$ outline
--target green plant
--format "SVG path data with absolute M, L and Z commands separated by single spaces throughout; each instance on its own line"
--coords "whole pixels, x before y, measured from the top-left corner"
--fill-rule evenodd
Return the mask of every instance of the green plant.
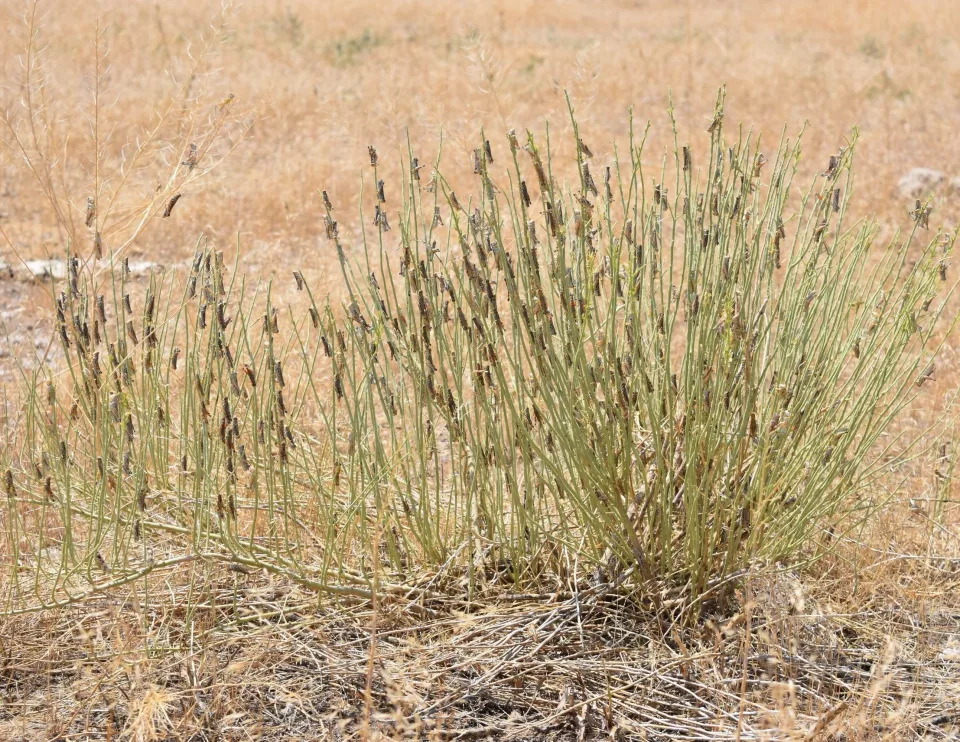
M 361 34 L 337 41 L 328 46 L 328 54 L 331 58 L 332 63 L 337 66 L 348 66 L 356 63 L 358 59 L 368 52 L 382 45 L 385 41 L 385 37 L 374 33 L 369 29 L 364 29 Z
M 229 277 L 222 254 L 200 245 L 184 284 L 171 275 L 154 278 L 136 309 L 122 264 L 112 271 L 104 292 L 74 256 L 57 303 L 56 327 L 68 359 L 66 377 L 32 378 L 18 448 L 6 471 L 9 611 L 57 605 L 186 561 L 227 561 L 237 570 L 265 569 L 320 591 L 363 597 L 426 595 L 455 578 L 472 596 L 489 584 L 622 583 L 670 584 L 688 597 L 703 596 L 757 560 L 795 556 L 817 524 L 838 514 L 882 458 L 881 435 L 927 377 L 948 287 L 941 288 L 956 233 L 914 247 L 912 237 L 877 253 L 872 224 L 845 225 L 854 135 L 810 189 L 793 199 L 799 144 L 784 138 L 768 162 L 751 135 L 724 138 L 722 94 L 710 130 L 710 153 L 698 163 L 680 142 L 652 175 L 631 127 L 628 153 L 602 169 L 573 123 L 578 181 L 564 189 L 554 177 L 550 138 L 507 136 L 507 167 L 495 172 L 492 144 L 483 137 L 475 153 L 476 190 L 470 201 L 455 195 L 436 164 L 430 177 L 410 151 L 399 214 L 391 215 L 375 149 L 369 148 L 375 195 L 373 230 L 365 226 L 363 261 L 347 261 L 332 204 L 323 193 L 326 234 L 336 245 L 349 299 L 339 313 L 315 296 L 299 271 L 293 277 L 306 299 L 282 314 L 272 289 Z M 385 234 L 398 232 L 401 252 L 391 253 Z M 427 587 L 411 587 L 422 572 L 432 573 Z M 918 206 L 917 228 L 929 214 Z

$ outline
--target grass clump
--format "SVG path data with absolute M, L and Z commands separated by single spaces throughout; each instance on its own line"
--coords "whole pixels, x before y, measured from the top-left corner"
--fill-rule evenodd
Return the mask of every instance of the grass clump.
M 932 371 L 946 296 L 946 264 L 956 236 L 939 234 L 925 246 L 908 239 L 877 250 L 875 225 L 846 223 L 854 136 L 805 192 L 794 188 L 800 142 L 783 139 L 768 159 L 750 134 L 726 134 L 721 95 L 710 130 L 709 150 L 699 157 L 679 142 L 652 174 L 642 160 L 643 138 L 631 132 L 628 150 L 600 164 L 573 123 L 577 179 L 567 187 L 557 181 L 550 138 L 509 133 L 501 156 L 483 136 L 474 155 L 476 187 L 470 198 L 454 194 L 437 161 L 430 172 L 409 151 L 400 210 L 391 212 L 375 149 L 369 148 L 376 203 L 366 222 L 361 260 L 348 260 L 333 206 L 323 193 L 326 233 L 337 248 L 348 298 L 339 312 L 314 295 L 300 271 L 293 278 L 306 300 L 281 313 L 271 286 L 252 285 L 228 271 L 222 253 L 200 245 L 184 282 L 172 274 L 152 278 L 142 298 L 133 298 L 123 263 L 84 266 L 70 255 L 68 280 L 56 298 L 56 326 L 67 360 L 65 373 L 38 372 L 28 390 L 23 427 L 6 472 L 7 611 L 54 606 L 188 562 L 228 562 L 234 570 L 266 569 L 324 593 L 428 597 L 450 586 L 472 597 L 489 585 L 580 587 L 642 582 L 645 595 L 659 603 L 663 585 L 684 599 L 705 597 L 756 561 L 793 558 L 819 525 L 845 511 L 884 456 L 883 433 Z M 928 214 L 918 206 L 917 229 Z

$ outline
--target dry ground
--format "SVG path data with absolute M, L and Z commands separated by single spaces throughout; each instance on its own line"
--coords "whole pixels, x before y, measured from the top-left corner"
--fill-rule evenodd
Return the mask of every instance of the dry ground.
M 370 606 L 352 606 L 349 615 L 285 584 L 215 568 L 203 573 L 204 604 L 186 636 L 176 599 L 164 608 L 133 605 L 122 591 L 77 609 L 0 620 L 0 739 L 221 739 L 336 739 L 372 728 L 388 735 L 533 739 L 724 738 L 949 739 L 960 733 L 960 518 L 951 502 L 941 523 L 931 521 L 927 500 L 937 486 L 928 455 L 901 465 L 884 480 L 892 503 L 878 522 L 808 572 L 758 577 L 740 592 L 738 605 L 683 633 L 639 613 L 620 597 L 560 595 L 475 609 L 453 602 L 424 615 L 384 606 L 372 654 Z M 953 0 L 845 2 L 669 2 L 501 0 L 486 2 L 251 2 L 231 11 L 191 85 L 191 105 L 165 147 L 129 176 L 134 190 L 150 193 L 162 165 L 182 156 L 180 146 L 230 92 L 235 96 L 224 141 L 237 147 L 216 170 L 186 187 L 172 219 L 156 219 L 129 251 L 168 266 L 189 259 L 200 232 L 229 250 L 238 245 L 244 271 L 288 284 L 294 267 L 336 295 L 335 256 L 322 235 L 320 188 L 336 203 L 344 234 L 357 234 L 367 144 L 378 146 L 388 182 L 396 182 L 408 135 L 424 161 L 434 157 L 442 134 L 447 171 L 470 177 L 472 145 L 481 127 L 499 141 L 507 128 L 542 130 L 547 119 L 558 141 L 570 132 L 563 92 L 569 91 L 583 131 L 600 159 L 626 138 L 627 108 L 654 123 L 647 152 L 661 152 L 669 133 L 664 112 L 670 91 L 683 136 L 703 136 L 719 85 L 727 84 L 729 120 L 742 121 L 772 139 L 807 122 L 805 174 L 812 175 L 855 125 L 862 127 L 855 210 L 878 215 L 886 235 L 910 222 L 895 183 L 912 166 L 929 166 L 960 176 L 960 5 Z M 115 183 L 133 142 L 152 126 L 161 102 L 182 84 L 220 6 L 203 2 L 128 3 L 107 0 L 79 10 L 76 2 L 41 2 L 39 18 L 51 119 L 72 136 L 59 138 L 57 176 L 80 221 L 93 179 L 93 49 L 98 13 L 103 24 L 100 131 L 104 177 Z M 0 146 L 0 262 L 58 255 L 64 238 L 16 151 Z M 49 294 L 43 285 L 0 276 L 0 380 L 15 407 L 16 360 L 28 365 L 49 340 Z M 3 106 L 16 110 L 23 59 L 25 3 L 0 1 Z M 959 385 L 955 341 L 938 364 L 937 382 L 901 424 L 918 435 Z M 932 221 L 955 223 L 960 215 L 960 193 L 937 190 Z
M 360 184 L 368 143 L 381 149 L 386 181 L 395 184 L 408 135 L 422 161 L 432 161 L 442 137 L 446 169 L 469 178 L 472 146 L 482 128 L 496 141 L 510 128 L 540 131 L 548 120 L 558 143 L 568 141 L 569 123 L 563 91 L 569 91 L 581 124 L 601 159 L 626 138 L 629 108 L 653 125 L 647 152 L 658 153 L 670 141 L 665 108 L 671 95 L 683 137 L 703 133 L 719 85 L 728 85 L 728 116 L 764 134 L 772 149 L 784 126 L 791 135 L 807 123 L 808 175 L 824 165 L 819 160 L 842 144 L 854 124 L 862 128 L 856 211 L 875 214 L 890 228 L 906 226 L 908 204 L 895 197 L 897 179 L 910 167 L 929 166 L 960 176 L 960 144 L 955 136 L 960 120 L 960 7 L 948 0 L 918 3 L 850 2 L 825 10 L 819 3 L 705 2 L 549 2 L 435 3 L 410 0 L 390 3 L 249 3 L 230 12 L 219 36 L 210 27 L 220 23 L 218 3 L 101 3 L 80 17 L 71 3 L 43 2 L 38 13 L 45 52 L 46 100 L 61 131 L 51 147 L 66 194 L 80 218 L 94 179 L 93 134 L 94 47 L 97 18 L 102 18 L 101 113 L 97 123 L 103 147 L 101 178 L 116 185 L 120 163 L 130 160 L 132 144 L 154 125 L 163 103 L 185 81 L 201 117 L 232 92 L 235 122 L 226 139 L 243 142 L 217 171 L 185 189 L 174 218 L 157 223 L 133 247 L 142 257 L 169 264 L 189 258 L 200 232 L 229 249 L 238 243 L 247 271 L 265 277 L 289 275 L 290 267 L 305 268 L 311 281 L 337 291 L 331 249 L 323 240 L 318 189 L 328 190 L 343 227 L 358 227 Z M 26 259 L 60 254 L 64 237 L 54 226 L 37 188 L 13 151 L 0 149 L 0 221 L 18 255 Z M 0 3 L 5 106 L 16 103 L 23 64 L 25 2 Z M 18 308 L 49 304 L 46 293 L 5 282 L 5 324 L 16 330 L 14 354 L 30 347 L 35 316 Z M 161 168 L 181 155 L 159 147 L 151 163 L 127 176 L 143 192 L 150 192 Z M 960 210 L 960 194 L 943 191 L 933 219 L 950 223 Z M 213 37 L 197 75 L 190 79 L 191 61 Z M 198 125 L 198 117 L 185 116 L 170 141 Z M 0 260 L 16 263 L 10 244 Z

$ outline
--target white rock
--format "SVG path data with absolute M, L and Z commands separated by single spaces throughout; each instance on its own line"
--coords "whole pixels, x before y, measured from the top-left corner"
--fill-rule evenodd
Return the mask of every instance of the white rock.
M 159 264 L 154 262 L 141 260 L 130 260 L 129 263 L 130 272 L 133 274 L 139 274 L 146 273 L 162 268 Z
M 65 260 L 31 260 L 25 262 L 26 269 L 34 279 L 47 279 L 64 280 L 67 275 L 67 264 Z M 138 260 L 129 260 L 130 273 L 134 275 L 140 275 L 162 268 L 159 264 L 150 261 Z M 117 262 L 117 271 L 121 264 Z
M 62 279 L 66 277 L 67 273 L 66 262 L 62 260 L 30 260 L 24 262 L 27 269 L 33 277 L 43 279 L 47 278 Z
M 947 661 L 960 662 L 960 641 L 954 640 L 949 640 L 943 648 L 938 658 L 942 661 Z
M 944 179 L 944 172 L 928 168 L 913 168 L 898 180 L 898 190 L 903 198 L 918 198 L 924 195 L 940 184 Z
M 956 193 L 960 193 L 960 176 L 953 176 L 949 182 L 949 186 L 950 190 Z

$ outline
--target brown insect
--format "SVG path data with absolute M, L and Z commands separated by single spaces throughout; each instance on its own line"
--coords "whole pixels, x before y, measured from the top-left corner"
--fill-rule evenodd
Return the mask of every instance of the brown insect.
M 186 166 L 189 170 L 193 170 L 197 163 L 198 159 L 198 149 L 196 143 L 190 143 L 185 158 L 181 163 L 181 165 Z
M 919 387 L 923 385 L 927 381 L 931 381 L 935 380 L 934 374 L 935 372 L 935 364 L 931 362 L 924 371 L 918 378 L 916 382 L 916 386 Z

